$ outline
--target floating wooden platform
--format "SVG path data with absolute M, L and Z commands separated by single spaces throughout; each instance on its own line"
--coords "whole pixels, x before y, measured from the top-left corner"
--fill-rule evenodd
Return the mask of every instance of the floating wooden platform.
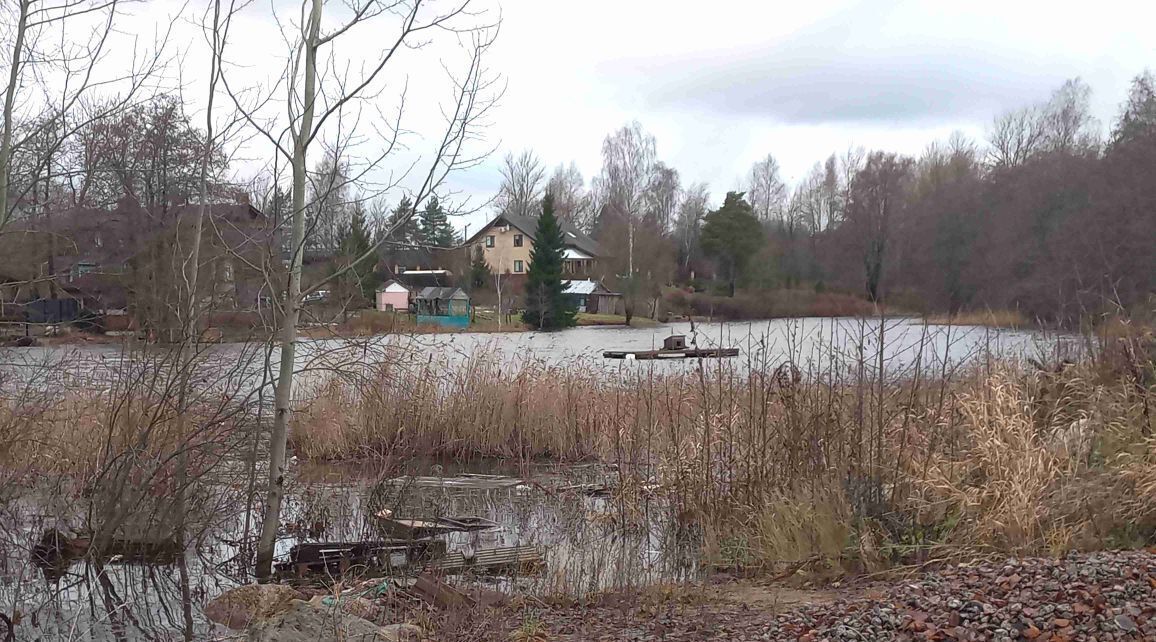
M 514 572 L 530 573 L 541 569 L 544 563 L 541 551 L 537 546 L 527 545 L 478 550 L 474 552 L 453 551 L 427 565 L 428 569 L 448 573 L 457 573 L 469 571 L 493 573 Z
M 741 351 L 737 348 L 714 348 L 692 349 L 678 350 L 621 351 L 605 351 L 602 357 L 610 359 L 645 360 L 704 358 L 738 357 Z

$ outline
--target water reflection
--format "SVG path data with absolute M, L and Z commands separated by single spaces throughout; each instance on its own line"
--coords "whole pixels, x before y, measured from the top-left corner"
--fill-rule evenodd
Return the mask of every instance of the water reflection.
M 447 535 L 448 549 L 472 551 L 501 546 L 532 545 L 540 547 L 545 557 L 545 572 L 519 576 L 501 575 L 477 579 L 498 590 L 535 594 L 580 593 L 689 577 L 695 573 L 695 541 L 677 529 L 667 502 L 655 497 L 632 507 L 629 513 L 613 499 L 559 489 L 613 481 L 616 472 L 610 467 L 537 465 L 516 467 L 493 462 L 458 464 L 418 461 L 390 470 L 361 466 L 298 466 L 289 484 L 285 512 L 285 530 L 278 542 L 278 556 L 284 558 L 293 546 L 302 542 L 375 540 L 383 536 L 374 516 L 386 508 L 399 516 L 478 516 L 497 522 L 497 529 Z M 35 567 L 31 549 L 45 530 L 65 521 L 44 513 L 49 503 L 26 502 L 20 515 L 10 514 L 3 519 L 20 527 L 6 532 L 0 558 L 0 601 L 8 612 L 19 613 L 18 639 L 89 639 L 134 640 L 204 639 L 214 635 L 215 628 L 199 611 L 207 601 L 228 589 L 249 582 L 249 549 L 244 533 L 247 514 L 253 540 L 258 516 L 246 512 L 245 485 L 225 471 L 200 504 L 201 529 L 190 539 L 188 551 L 175 559 L 131 560 L 114 557 L 99 564 L 79 560 L 57 577 L 47 577 Z M 508 475 L 509 483 L 462 487 L 398 479 L 408 473 L 452 477 L 465 474 Z

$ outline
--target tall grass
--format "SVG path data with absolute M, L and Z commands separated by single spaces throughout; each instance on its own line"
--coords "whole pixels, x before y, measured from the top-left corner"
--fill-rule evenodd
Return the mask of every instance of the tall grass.
M 832 357 L 821 370 L 802 372 L 767 346 L 754 346 L 740 367 L 713 361 L 676 374 L 643 367 L 614 373 L 592 363 L 560 367 L 530 360 L 511 366 L 484 349 L 460 360 L 381 358 L 356 377 L 332 377 L 318 386 L 296 415 L 291 444 L 299 457 L 331 459 L 425 455 L 618 462 L 623 496 L 659 484 L 686 523 L 701 527 L 708 562 L 755 567 L 814 557 L 850 557 L 863 564 L 926 557 L 946 548 L 1058 551 L 1149 535 L 1156 525 L 1147 501 L 1156 485 L 1156 455 L 1146 438 L 1156 427 L 1144 409 L 1153 400 L 1153 381 L 1138 381 L 1129 368 L 1106 368 L 1104 359 L 1072 365 L 1004 361 L 989 355 L 957 369 L 944 359 L 918 358 L 901 372 L 892 372 L 879 346 L 885 343 L 886 324 L 864 328 L 857 354 Z

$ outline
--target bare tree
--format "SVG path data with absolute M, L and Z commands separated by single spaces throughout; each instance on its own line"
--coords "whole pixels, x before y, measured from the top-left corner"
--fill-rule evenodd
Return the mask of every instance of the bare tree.
M 591 195 L 586 191 L 584 179 L 576 164 L 572 162 L 568 166 L 560 164 L 555 169 L 546 186 L 545 191 L 554 197 L 555 208 L 559 219 L 569 222 L 586 233 L 590 233 L 593 228 L 595 211 Z
M 640 123 L 635 121 L 605 138 L 603 145 L 603 165 L 601 174 L 595 181 L 594 191 L 600 207 L 597 224 L 600 240 L 611 247 L 619 266 L 619 278 L 623 285 L 627 323 L 632 318 L 636 293 L 635 233 L 646 211 L 649 191 L 657 165 L 655 138 L 644 131 Z
M 447 124 L 416 190 L 410 195 L 411 211 L 393 221 L 393 228 L 403 226 L 452 171 L 477 164 L 482 157 L 467 155 L 465 145 L 477 141 L 478 129 L 494 101 L 495 81 L 486 75 L 482 60 L 497 31 L 490 25 L 477 25 L 478 15 L 469 11 L 469 0 L 464 0 L 442 10 L 430 9 L 421 0 L 405 3 L 376 0 L 356 0 L 342 10 L 332 9 L 325 0 L 301 0 L 301 21 L 286 38 L 292 47 L 277 91 L 287 93 L 286 119 L 280 130 L 275 122 L 262 121 L 258 109 L 273 98 L 258 98 L 256 103 L 242 105 L 243 96 L 234 88 L 229 89 L 235 103 L 248 120 L 292 166 L 292 210 L 289 227 L 291 253 L 278 333 L 280 353 L 275 387 L 274 414 L 270 445 L 269 476 L 261 534 L 257 552 L 256 571 L 259 577 L 270 576 L 284 490 L 287 434 L 291 412 L 298 325 L 304 297 L 352 268 L 339 269 L 315 284 L 304 286 L 302 280 L 303 251 L 307 244 L 307 165 L 310 152 L 328 132 L 337 137 L 329 150 L 347 149 L 354 132 L 347 129 L 343 116 L 380 92 L 385 70 L 400 52 L 421 43 L 417 39 L 439 32 L 452 32 L 469 45 L 470 62 L 464 74 L 454 78 L 454 100 L 444 112 Z M 391 27 L 394 31 L 383 50 L 368 57 L 357 75 L 330 73 L 318 64 L 322 56 L 333 57 L 344 36 L 354 31 L 372 29 L 380 34 Z M 385 124 L 393 134 L 383 141 L 382 148 L 361 170 L 362 175 L 393 152 L 401 126 L 396 121 Z M 376 253 L 394 229 L 390 229 L 366 253 L 348 262 L 351 267 Z M 323 29 L 328 19 L 340 22 Z M 458 25 L 467 20 L 471 26 Z
M 650 184 L 647 190 L 647 208 L 645 216 L 652 229 L 658 230 L 664 233 L 670 230 L 675 220 L 681 193 L 678 171 L 658 161 L 654 167 L 653 173 Z
M 1019 166 L 1042 148 L 1046 139 L 1045 121 L 1038 107 L 1032 106 L 1004 113 L 995 119 L 988 134 L 989 152 L 989 164 L 997 168 L 1005 168 Z
M 32 140 L 38 137 L 49 142 L 29 164 L 37 176 L 50 164 L 59 148 L 81 128 L 130 104 L 139 89 L 160 67 L 163 41 L 156 46 L 152 55 L 135 56 L 129 68 L 102 64 L 109 52 L 109 41 L 114 37 L 120 4 L 119 0 L 16 0 L 3 8 L 9 42 L 5 43 L 9 66 L 4 93 L 3 122 L 0 132 L 0 230 L 7 225 L 22 194 L 11 192 L 12 157 Z M 119 87 L 121 94 L 98 109 L 79 110 L 100 90 L 106 92 Z M 21 121 L 38 123 L 19 132 Z M 25 181 L 26 190 L 36 181 Z
M 1042 114 L 1045 139 L 1042 146 L 1051 151 L 1075 152 L 1081 150 L 1094 149 L 1099 146 L 1098 121 L 1091 115 L 1091 88 L 1078 77 L 1067 81 L 1053 93 Z
M 533 216 L 537 214 L 545 187 L 545 171 L 536 155 L 530 150 L 525 150 L 516 156 L 510 152 L 505 155 L 501 172 L 503 178 L 495 204 L 499 212 L 522 216 Z
M 679 206 L 676 224 L 676 236 L 679 248 L 679 264 L 684 272 L 688 272 L 699 249 L 699 238 L 703 220 L 709 211 L 709 186 L 703 182 L 689 186 L 685 191 L 683 198 Z
M 788 189 L 781 177 L 779 165 L 773 155 L 768 154 L 764 159 L 755 163 L 751 168 L 747 184 L 747 196 L 756 216 L 765 224 L 778 220 L 782 220 L 787 214 Z

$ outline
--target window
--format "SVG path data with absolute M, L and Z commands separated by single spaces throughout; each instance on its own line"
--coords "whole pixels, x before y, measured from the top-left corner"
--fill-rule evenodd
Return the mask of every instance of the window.
M 513 239 L 513 243 L 514 247 L 523 247 L 523 234 L 516 234 Z
M 485 242 L 485 246 L 488 248 L 493 248 L 495 245 L 495 237 L 492 235 L 487 235 Z
M 96 264 L 88 262 L 78 262 L 73 266 L 71 279 L 76 279 L 93 272 L 96 271 Z
M 524 266 L 522 260 L 514 260 L 514 273 L 522 273 Z

